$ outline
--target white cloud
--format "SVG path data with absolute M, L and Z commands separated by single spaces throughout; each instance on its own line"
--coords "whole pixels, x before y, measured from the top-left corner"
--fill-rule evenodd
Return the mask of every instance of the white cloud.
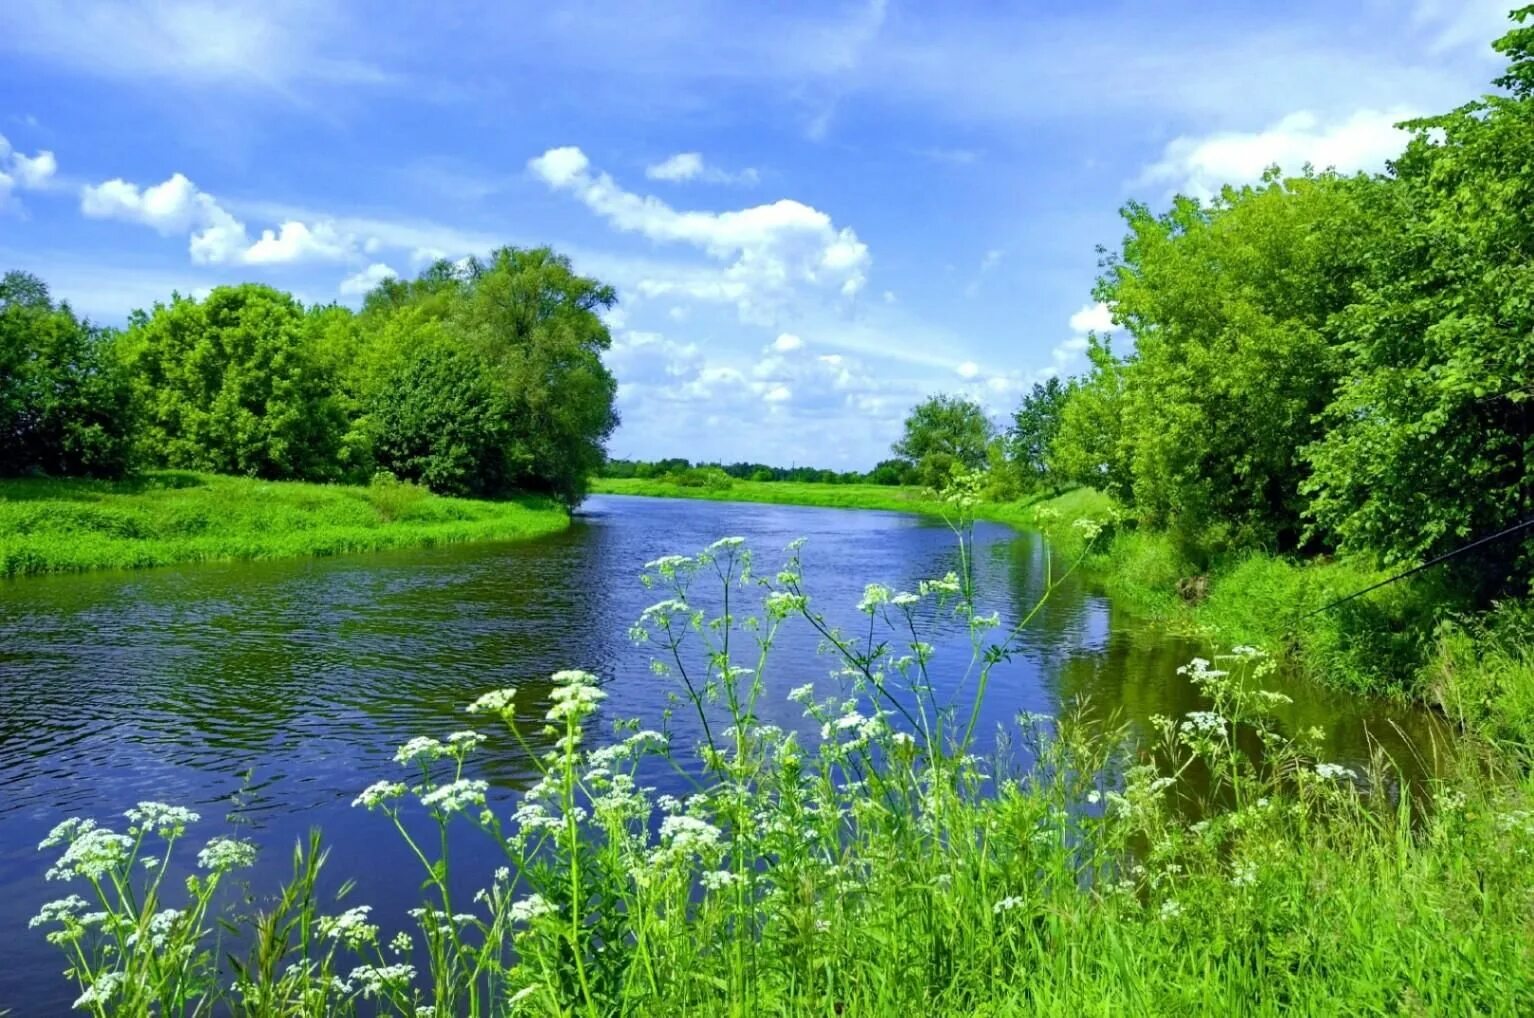
M 790 401 L 793 397 L 793 393 L 791 387 L 781 384 L 773 386 L 763 393 L 763 400 L 770 403 L 780 403 Z
M 804 342 L 799 336 L 789 333 L 783 333 L 776 337 L 771 346 L 774 351 L 785 353 L 800 349 L 804 346 Z
M 284 264 L 310 260 L 329 261 L 344 260 L 358 248 L 355 239 L 339 233 L 332 223 L 322 222 L 311 227 L 300 221 L 289 221 L 281 224 L 276 231 L 263 229 L 262 236 L 243 253 L 242 260 L 248 264 Z
M 389 265 L 382 263 L 373 263 L 366 268 L 343 279 L 339 287 L 339 293 L 344 296 L 360 296 L 365 295 L 385 280 L 397 278 L 397 273 Z
M 1307 164 L 1319 169 L 1334 168 L 1343 172 L 1378 169 L 1401 151 L 1409 137 L 1393 125 L 1414 115 L 1410 108 L 1396 107 L 1385 110 L 1361 109 L 1345 117 L 1326 121 L 1309 111 L 1291 113 L 1265 129 L 1251 132 L 1225 132 L 1199 137 L 1182 136 L 1167 144 L 1160 160 L 1147 168 L 1138 181 L 1145 184 L 1161 184 L 1193 196 L 1206 198 L 1218 192 L 1223 185 L 1255 182 L 1269 166 L 1277 165 L 1293 174 Z
M 0 211 L 7 207 L 12 192 L 18 190 L 39 190 L 47 187 L 58 170 L 53 152 L 41 149 L 35 156 L 30 157 L 15 149 L 4 135 L 0 135 Z
M 189 255 L 198 264 L 283 264 L 311 260 L 341 261 L 355 256 L 361 246 L 354 236 L 341 232 L 335 224 L 323 220 L 312 225 L 296 220 L 283 221 L 275 230 L 267 229 L 251 244 L 245 224 L 225 209 L 217 200 L 178 171 L 164 182 L 144 188 L 118 178 L 81 189 L 81 212 L 89 218 L 114 219 L 148 226 L 164 236 L 189 234 Z
M 756 184 L 759 179 L 758 171 L 750 167 L 733 173 L 707 164 L 699 152 L 684 152 L 675 154 L 660 162 L 647 167 L 645 173 L 648 179 L 672 182 L 682 182 L 696 179 L 709 183 L 736 184 Z
M 102 77 L 122 78 L 136 85 L 155 80 L 262 88 L 290 95 L 295 82 L 378 83 L 390 80 L 388 75 L 362 60 L 332 55 L 327 51 L 358 38 L 345 24 L 339 5 L 315 0 L 178 0 L 149 4 L 124 3 L 119 0 L 8 0 L 0 17 L 0 51 L 20 52 Z
M 587 157 L 576 147 L 554 148 L 529 161 L 529 168 L 552 188 L 569 191 L 618 231 L 638 233 L 656 242 L 687 243 L 726 265 L 721 273 L 683 278 L 642 280 L 638 288 L 642 295 L 682 294 L 700 300 L 734 302 L 744 317 L 759 317 L 802 288 L 831 289 L 848 298 L 858 293 L 864 285 L 871 260 L 868 250 L 850 227 L 837 228 L 826 213 L 791 199 L 726 212 L 678 211 L 659 199 L 624 191 L 607 173 L 592 175 Z
M 981 370 L 978 364 L 973 361 L 964 361 L 956 366 L 955 371 L 960 377 L 967 380 L 973 379 L 979 375 Z
M 1097 302 L 1083 307 L 1069 317 L 1069 325 L 1072 331 L 1077 333 L 1098 332 L 1108 332 L 1115 328 L 1110 307 L 1105 302 Z

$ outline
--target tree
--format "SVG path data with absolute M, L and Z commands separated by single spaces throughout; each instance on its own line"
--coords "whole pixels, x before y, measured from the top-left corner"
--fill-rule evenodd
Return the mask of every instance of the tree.
M 976 470 L 986 465 L 987 445 L 992 435 L 991 422 L 979 404 L 961 397 L 938 394 L 915 406 L 905 420 L 903 437 L 891 447 L 896 455 L 914 465 L 920 483 L 937 488 L 946 487 L 955 467 Z
M 351 384 L 366 415 L 377 465 L 440 490 L 495 494 L 518 490 L 544 491 L 574 505 L 605 460 L 604 443 L 616 425 L 616 381 L 600 359 L 611 339 L 599 313 L 615 303 L 613 288 L 574 273 L 568 260 L 547 249 L 502 248 L 485 260 L 472 259 L 460 266 L 441 261 L 412 281 L 387 281 L 368 295 L 359 322 L 367 347 Z M 441 423 L 461 410 L 463 416 L 450 428 Z M 409 426 L 407 433 L 391 434 L 389 429 Z
M 1064 481 L 1099 489 L 1128 505 L 1133 497 L 1130 451 L 1124 438 L 1125 377 L 1127 366 L 1112 354 L 1109 342 L 1094 335 L 1089 338 L 1087 355 L 1091 364 L 1090 372 L 1071 386 L 1069 395 L 1060 411 L 1060 425 L 1051 443 L 1047 459 L 1048 473 Z
M 28 273 L 12 271 L 0 278 L 0 475 L 14 475 L 36 471 L 56 475 L 119 476 L 128 465 L 132 421 L 127 383 L 110 354 L 111 335 L 77 318 L 67 304 L 53 302 L 45 283 Z
M 1340 356 L 1331 320 L 1348 304 L 1385 223 L 1376 214 L 1377 180 L 1324 173 L 1283 179 L 1275 168 L 1256 187 L 1227 188 L 1210 204 L 1179 197 L 1163 216 L 1133 202 L 1123 212 L 1129 231 L 1119 255 L 1109 258 L 1095 292 L 1135 338 L 1135 358 L 1123 367 L 1122 439 L 1128 452 L 1134 503 L 1143 519 L 1199 532 L 1216 523 L 1234 527 L 1250 541 L 1293 548 L 1303 530 L 1301 484 L 1309 471 L 1298 450 L 1321 435 L 1317 417 L 1330 401 L 1340 374 Z
M 317 353 L 313 324 L 300 304 L 289 295 L 261 284 L 216 287 L 204 301 L 173 295 L 170 304 L 156 304 L 151 312 L 135 311 L 119 344 L 121 359 L 132 380 L 134 401 L 143 423 L 137 444 L 145 461 L 157 465 L 279 479 L 328 480 L 340 475 L 339 449 L 346 421 L 333 373 Z
M 1024 485 L 1034 489 L 1050 482 L 1050 451 L 1060 427 L 1061 414 L 1075 386 L 1052 376 L 1046 382 L 1034 384 L 1030 392 L 1024 396 L 1013 416 L 1013 423 L 1007 434 L 1007 452 Z
M 1506 90 L 1443 115 L 1410 123 L 1413 139 L 1392 168 L 1392 186 L 1377 212 L 1397 225 L 1377 249 L 1352 305 L 1340 319 L 1344 358 L 1337 396 L 1323 418 L 1328 429 L 1305 452 L 1314 473 L 1304 486 L 1316 527 L 1350 547 L 1381 550 L 1391 560 L 1418 560 L 1534 515 L 1534 196 L 1534 28 L 1527 25 L 1534 6 L 1514 12 L 1518 25 L 1494 45 L 1509 61 L 1508 71 L 1495 83 Z M 1488 578 L 1503 579 L 1513 568 L 1518 542 L 1506 542 L 1491 550 L 1503 556 L 1481 570 Z

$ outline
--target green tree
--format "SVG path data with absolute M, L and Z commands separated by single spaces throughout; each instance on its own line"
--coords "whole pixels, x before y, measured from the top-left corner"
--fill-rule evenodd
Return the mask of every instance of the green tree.
M 1112 354 L 1109 342 L 1094 335 L 1090 337 L 1087 354 L 1091 367 L 1087 375 L 1071 384 L 1069 395 L 1060 410 L 1060 424 L 1051 442 L 1046 461 L 1048 474 L 1065 482 L 1097 488 L 1128 505 L 1133 497 L 1129 449 L 1125 441 L 1123 424 L 1127 365 Z
M 913 465 L 920 483 L 937 488 L 945 487 L 956 467 L 973 470 L 981 469 L 987 463 L 987 446 L 992 436 L 992 425 L 980 404 L 961 397 L 940 394 L 931 397 L 914 407 L 905 420 L 903 437 L 891 447 L 895 454 Z
M 1510 62 L 1497 82 L 1508 94 L 1490 95 L 1447 114 L 1410 123 L 1414 138 L 1393 166 L 1393 188 L 1377 214 L 1397 224 L 1371 263 L 1352 307 L 1340 318 L 1345 354 L 1342 383 L 1324 418 L 1328 430 L 1306 452 L 1314 473 L 1306 485 L 1316 526 L 1352 547 L 1381 550 L 1391 560 L 1421 559 L 1534 514 L 1534 222 L 1534 28 L 1526 27 L 1534 6 L 1514 12 L 1518 25 L 1494 45 Z M 1513 564 L 1505 558 L 1495 572 L 1504 577 Z M 1517 544 L 1502 545 L 1510 556 Z
M 502 248 L 483 260 L 433 265 L 414 281 L 387 281 L 367 296 L 359 322 L 365 348 L 351 382 L 378 466 L 441 491 L 498 494 L 515 489 L 548 492 L 572 505 L 584 495 L 588 480 L 605 462 L 604 443 L 616 425 L 616 381 L 600 359 L 611 339 L 599 313 L 615 303 L 614 289 L 573 271 L 568 260 L 548 249 Z
M 1050 476 L 1050 450 L 1059 431 L 1062 413 L 1075 385 L 1052 376 L 1046 382 L 1034 384 L 1030 392 L 1025 394 L 1013 416 L 1013 422 L 1007 434 L 1007 453 L 1023 485 L 1029 488 L 1037 488 L 1053 482 Z
M 109 352 L 110 335 L 77 318 L 67 304 L 53 302 L 45 283 L 30 274 L 12 271 L 0 278 L 0 474 L 13 475 L 36 471 L 58 475 L 117 476 L 128 466 L 132 421 L 127 384 Z
M 1120 254 L 1109 259 L 1095 292 L 1135 338 L 1135 358 L 1124 367 L 1122 421 L 1136 510 L 1148 521 L 1200 532 L 1215 523 L 1233 526 L 1250 541 L 1293 547 L 1303 529 L 1300 486 L 1308 472 L 1298 449 L 1321 435 L 1317 417 L 1330 401 L 1340 374 L 1340 358 L 1330 322 L 1348 303 L 1385 223 L 1377 217 L 1377 180 L 1322 173 L 1282 179 L 1275 168 L 1258 187 L 1227 188 L 1209 204 L 1178 197 L 1165 215 L 1132 202 L 1123 212 L 1129 229 Z
M 149 312 L 135 311 L 119 344 L 122 361 L 132 380 L 135 402 L 143 422 L 138 445 L 146 462 L 164 466 L 279 479 L 329 480 L 341 474 L 340 447 L 346 425 L 344 404 L 336 398 L 336 381 L 330 366 L 318 354 L 313 320 L 292 296 L 260 284 L 217 287 L 202 301 L 177 295 Z

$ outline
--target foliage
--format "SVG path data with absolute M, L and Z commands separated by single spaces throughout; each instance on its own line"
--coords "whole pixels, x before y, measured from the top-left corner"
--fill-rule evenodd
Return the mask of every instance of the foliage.
M 332 555 L 369 550 L 534 537 L 558 531 L 568 524 L 567 514 L 551 500 L 533 497 L 487 502 L 445 498 L 383 475 L 367 486 L 319 485 L 178 472 L 147 472 L 120 482 L 34 478 L 0 481 L 0 577 L 109 568 L 138 568 L 172 563 Z
M 1085 378 L 1077 380 L 1060 412 L 1060 422 L 1046 459 L 1049 472 L 1068 482 L 1104 491 L 1122 503 L 1128 504 L 1132 495 L 1130 459 L 1123 432 L 1126 366 L 1113 356 L 1109 341 L 1093 335 L 1087 353 L 1092 368 Z
M 1258 187 L 1228 188 L 1209 205 L 1180 197 L 1159 217 L 1135 202 L 1122 212 L 1129 228 L 1121 255 L 1110 259 L 1094 294 L 1110 306 L 1135 339 L 1135 358 L 1125 366 L 1121 440 L 1128 454 L 1134 508 L 1144 519 L 1198 533 L 1214 523 L 1251 530 L 1250 542 L 1294 546 L 1301 528 L 1303 466 L 1297 450 L 1320 434 L 1315 419 L 1331 398 L 1339 370 L 1328 322 L 1349 300 L 1380 223 L 1366 199 L 1375 181 L 1324 174 L 1282 180 L 1275 170 Z
M 960 397 L 940 394 L 928 398 L 913 408 L 905 420 L 903 435 L 892 447 L 896 455 L 913 465 L 920 483 L 939 490 L 946 487 L 956 470 L 978 470 L 987 463 L 987 447 L 992 435 L 992 425 L 984 410 L 977 402 Z
M 387 280 L 367 298 L 358 327 L 375 345 L 351 383 L 365 414 L 377 466 L 444 492 L 498 494 L 513 490 L 545 492 L 574 505 L 604 460 L 603 444 L 616 425 L 616 382 L 600 359 L 612 341 L 599 313 L 616 303 L 613 288 L 574 273 L 568 260 L 547 249 L 506 248 L 460 265 L 439 262 L 413 281 Z
M 62 897 L 36 918 L 66 955 L 85 1010 L 100 1015 L 195 1013 L 552 1015 L 719 1013 L 768 1014 L 1521 1013 L 1534 1004 L 1526 915 L 1534 837 L 1526 781 L 1485 782 L 1468 767 L 1430 785 L 1430 796 L 1376 794 L 1401 779 L 1383 761 L 1361 774 L 1276 730 L 1272 663 L 1250 647 L 1184 669 L 1208 697 L 1207 709 L 1156 721 L 1137 755 L 1084 708 L 1051 719 L 1026 715 L 1011 732 L 1016 756 L 974 757 L 974 718 L 992 664 L 1013 647 L 1031 612 L 1005 630 L 977 605 L 967 572 L 935 578 L 906 593 L 869 585 L 857 636 L 833 630 L 803 587 L 797 554 L 765 581 L 740 538 L 725 538 L 697 555 L 663 557 L 645 569 L 660 598 L 633 630 L 704 732 L 695 761 L 665 733 L 620 721 L 610 745 L 588 745 L 606 694 L 593 674 L 559 672 L 550 700 L 534 707 L 525 689 L 492 689 L 468 707 L 474 717 L 507 726 L 541 773 L 508 814 L 475 766 L 485 735 L 473 730 L 409 740 L 395 755 L 406 774 L 362 789 L 355 803 L 390 822 L 422 861 L 425 902 L 393 938 L 364 904 L 333 911 L 315 894 L 316 848 L 296 852 L 294 881 L 262 916 L 246 915 L 209 888 L 250 860 L 247 847 L 224 839 L 199 853 L 202 872 L 173 901 L 169 847 L 196 818 L 153 802 L 129 812 L 129 835 L 73 819 L 55 829 L 56 874 L 98 898 Z M 819 740 L 764 723 L 771 647 L 790 625 L 817 634 L 835 661 L 833 687 L 811 684 L 788 693 L 820 731 Z M 973 702 L 938 703 L 923 629 L 934 616 L 970 633 Z M 506 861 L 470 901 L 451 854 L 458 831 L 488 835 Z M 694 791 L 683 800 L 643 786 L 646 764 L 681 768 Z M 218 973 L 217 919 L 248 949 L 232 972 Z
M 119 343 L 119 353 L 133 387 L 134 401 L 142 423 L 137 438 L 139 456 L 148 465 L 277 479 L 330 480 L 340 476 L 339 449 L 344 423 L 343 409 L 334 396 L 336 380 L 319 358 L 305 311 L 291 296 L 260 284 L 217 287 L 203 301 L 177 295 L 149 312 L 135 312 Z
M 1527 170 L 1534 157 L 1534 28 L 1520 26 L 1495 45 L 1510 60 L 1510 70 L 1497 82 L 1511 93 L 1487 97 L 1444 115 L 1412 122 L 1413 140 L 1393 166 L 1392 191 L 1373 213 L 1397 225 L 1375 253 L 1355 301 L 1340 318 L 1346 358 L 1342 383 L 1326 415 L 1327 430 L 1307 452 L 1315 474 L 1306 488 L 1318 528 L 1353 548 L 1377 549 L 1396 562 L 1421 559 L 1534 515 L 1534 341 L 1534 181 Z M 1493 578 L 1510 574 L 1517 545 L 1508 541 L 1500 567 L 1486 570 Z M 1527 558 L 1520 570 L 1525 579 L 1532 573 Z M 1534 8 L 1515 15 L 1523 23 Z
M 108 349 L 109 334 L 77 318 L 67 304 L 54 303 L 45 284 L 33 275 L 12 271 L 0 278 L 0 477 L 32 473 L 119 476 L 128 464 L 131 417 L 127 386 Z
M 1013 421 L 1006 434 L 1008 458 L 1014 463 L 1023 485 L 1030 490 L 1048 486 L 1058 486 L 1052 472 L 1051 452 L 1060 429 L 1062 414 L 1075 387 L 1074 381 L 1062 382 L 1057 375 L 1042 383 L 1035 383 L 1029 393 L 1025 394 L 1013 415 Z

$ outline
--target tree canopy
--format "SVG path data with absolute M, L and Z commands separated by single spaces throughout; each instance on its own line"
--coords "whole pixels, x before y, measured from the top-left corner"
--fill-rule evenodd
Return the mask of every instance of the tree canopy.
M 982 468 L 987 462 L 987 446 L 992 436 L 993 427 L 983 408 L 976 402 L 961 397 L 939 394 L 925 400 L 913 408 L 905 420 L 903 435 L 892 447 L 894 454 L 914 465 L 920 483 L 933 487 L 945 487 L 955 468 L 974 470 Z

